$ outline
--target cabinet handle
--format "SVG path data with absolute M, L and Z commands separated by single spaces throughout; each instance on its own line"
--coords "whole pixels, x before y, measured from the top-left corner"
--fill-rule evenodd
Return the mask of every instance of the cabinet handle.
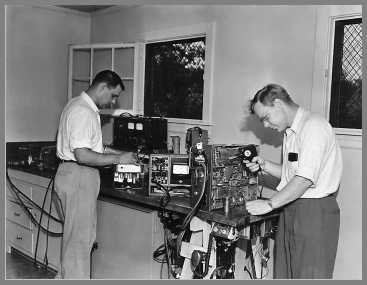
M 17 240 L 22 240 L 22 236 L 18 235 L 16 237 Z
M 14 216 L 20 216 L 21 214 L 17 212 L 14 212 Z

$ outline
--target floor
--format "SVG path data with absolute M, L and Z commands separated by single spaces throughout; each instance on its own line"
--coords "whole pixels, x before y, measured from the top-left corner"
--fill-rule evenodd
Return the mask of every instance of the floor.
M 52 270 L 45 270 L 47 269 L 37 267 L 30 258 L 27 258 L 22 255 L 14 250 L 10 253 L 6 253 L 6 279 L 54 279 L 56 275 L 56 272 Z

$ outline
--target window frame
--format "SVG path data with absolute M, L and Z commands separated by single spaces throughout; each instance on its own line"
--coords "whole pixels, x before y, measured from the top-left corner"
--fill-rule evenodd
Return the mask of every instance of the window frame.
M 201 36 L 194 36 L 179 38 L 175 38 L 174 40 L 160 41 L 149 42 L 145 43 L 145 56 L 149 50 L 149 46 L 153 45 L 153 51 L 157 47 L 168 44 L 170 46 L 179 43 L 185 42 L 190 42 L 195 41 L 193 42 L 203 41 L 205 46 L 204 50 L 206 51 L 206 43 L 205 45 L 206 38 L 206 34 Z M 148 78 L 147 74 L 151 75 L 154 79 L 154 73 L 148 72 L 145 73 L 144 84 L 145 88 L 144 90 L 144 99 L 148 99 L 152 103 L 156 102 L 155 94 L 153 94 L 151 88 L 150 83 L 153 78 L 149 78 L 146 82 L 147 76 Z M 183 117 L 178 116 L 176 117 L 170 117 L 169 114 L 164 115 L 164 117 L 171 118 L 190 120 L 202 121 L 203 119 L 204 102 L 202 101 L 201 106 L 201 118 L 189 118 L 193 114 L 188 113 Z M 160 116 L 157 114 L 146 114 L 149 113 L 154 113 L 150 105 L 144 104 L 144 114 L 147 116 Z M 202 70 L 203 74 L 200 78 L 202 86 L 201 95 L 202 100 L 204 99 L 204 87 L 205 65 L 205 59 L 204 61 L 204 69 Z M 148 59 L 149 62 L 145 61 L 145 67 L 151 68 L 154 64 L 151 59 Z M 171 107 L 177 108 L 176 104 Z M 146 110 L 145 107 L 146 107 L 151 110 Z M 161 101 L 159 105 L 163 105 Z M 155 52 L 151 53 L 150 57 Z M 147 95 L 147 98 L 145 98 L 145 95 Z M 144 58 L 147 60 L 147 57 Z
M 354 19 L 358 18 L 362 18 L 362 14 L 358 13 L 353 14 L 341 15 L 331 16 L 329 24 L 330 30 L 329 43 L 328 50 L 329 54 L 328 55 L 328 60 L 327 71 L 328 75 L 327 80 L 326 96 L 325 109 L 324 111 L 328 121 L 330 120 L 331 93 L 333 72 L 334 45 L 335 33 L 335 25 L 337 21 Z M 336 134 L 339 135 L 346 136 L 344 135 L 351 136 L 362 136 L 362 129 L 340 128 L 334 128 Z
M 200 120 L 195 119 L 167 118 L 168 122 L 173 124 L 190 126 L 195 125 L 203 126 L 207 127 L 212 125 L 212 117 L 211 113 L 212 107 L 212 99 L 213 95 L 212 88 L 213 69 L 214 39 L 214 23 L 210 23 L 208 24 L 202 24 L 175 28 L 168 30 L 162 30 L 143 34 L 144 42 L 141 42 L 139 50 L 141 55 L 140 56 L 139 67 L 140 71 L 139 78 L 139 90 L 136 95 L 138 97 L 136 101 L 138 106 L 137 108 L 138 113 L 144 114 L 144 101 L 145 93 L 144 95 L 145 77 L 145 58 L 146 44 L 170 41 L 204 36 L 206 38 L 205 59 L 204 76 L 203 99 L 203 106 L 202 119 Z

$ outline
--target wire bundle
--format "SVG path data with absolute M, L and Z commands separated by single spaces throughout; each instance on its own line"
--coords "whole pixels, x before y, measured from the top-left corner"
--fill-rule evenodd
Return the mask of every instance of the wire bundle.
M 16 186 L 11 180 L 8 173 L 8 168 L 6 171 L 6 176 L 8 183 L 9 187 L 15 195 L 17 199 L 16 203 L 22 207 L 25 212 L 30 218 L 33 224 L 38 227 L 36 245 L 34 256 L 34 263 L 37 264 L 37 255 L 39 238 L 40 234 L 40 230 L 46 233 L 46 246 L 44 260 L 44 264 L 47 268 L 48 264 L 48 260 L 47 256 L 48 248 L 48 236 L 61 237 L 63 234 L 63 232 L 54 232 L 49 230 L 50 220 L 51 219 L 58 223 L 63 224 L 63 221 L 57 218 L 51 214 L 52 206 L 52 199 L 51 199 L 48 212 L 44 210 L 47 196 L 51 186 L 51 195 L 53 195 L 54 189 L 54 175 L 51 179 L 47 187 L 46 192 L 44 196 L 42 207 L 41 207 L 20 190 Z M 40 211 L 40 217 L 38 221 L 31 211 L 31 209 L 36 209 Z M 48 219 L 46 228 L 42 225 L 42 221 L 43 215 L 46 215 Z

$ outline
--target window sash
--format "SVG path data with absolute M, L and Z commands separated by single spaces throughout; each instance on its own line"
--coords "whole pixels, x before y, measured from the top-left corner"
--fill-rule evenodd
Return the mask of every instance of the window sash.
M 344 125 L 340 122 L 341 114 L 339 109 L 340 103 L 340 91 L 342 84 L 341 78 L 342 76 L 342 72 L 344 40 L 344 27 L 348 25 L 356 24 L 360 24 L 362 22 L 361 18 L 353 18 L 351 19 L 335 19 L 334 38 L 333 58 L 332 65 L 332 77 L 330 85 L 330 99 L 328 111 L 329 113 L 329 120 L 332 125 L 336 128 L 337 132 L 341 134 L 360 135 L 362 132 L 361 128 L 354 128 L 344 124 Z

